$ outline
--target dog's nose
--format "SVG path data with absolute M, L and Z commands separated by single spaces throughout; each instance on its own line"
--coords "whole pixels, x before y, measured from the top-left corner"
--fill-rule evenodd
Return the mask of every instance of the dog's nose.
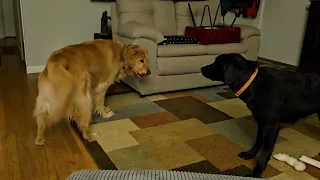
M 201 72 L 202 74 L 206 73 L 206 66 L 202 67 L 201 68 Z
M 150 75 L 151 73 L 150 68 L 149 70 L 148 68 L 147 73 L 146 75 Z

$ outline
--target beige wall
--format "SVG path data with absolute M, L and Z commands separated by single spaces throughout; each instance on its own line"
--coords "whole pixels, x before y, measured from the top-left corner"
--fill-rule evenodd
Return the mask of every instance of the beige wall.
M 259 54 L 260 57 L 266 58 L 288 64 L 294 65 L 298 65 L 300 57 L 301 48 L 303 41 L 304 34 L 306 21 L 307 17 L 307 12 L 306 8 L 309 3 L 307 0 L 265 0 L 264 6 L 263 15 L 261 19 L 261 46 Z
M 100 32 L 100 21 L 101 15 L 104 10 L 110 11 L 110 3 L 93 3 L 88 0 L 53 0 L 51 1 L 36 1 L 32 2 L 28 1 L 21 1 L 22 19 L 25 53 L 27 68 L 31 66 L 43 66 L 51 52 L 56 49 L 66 45 L 77 43 L 88 40 L 93 39 L 93 32 Z M 37 67 L 41 69 L 41 67 Z

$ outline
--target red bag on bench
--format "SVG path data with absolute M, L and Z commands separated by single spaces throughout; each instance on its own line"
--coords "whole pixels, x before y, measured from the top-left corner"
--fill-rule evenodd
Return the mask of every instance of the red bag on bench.
M 227 26 L 223 25 L 217 26 L 214 25 L 216 20 L 217 15 L 219 8 L 219 4 L 215 17 L 214 23 L 212 24 L 210 9 L 208 5 L 205 6 L 203 11 L 202 18 L 200 26 L 197 26 L 194 18 L 190 4 L 188 3 L 191 16 L 193 22 L 193 26 L 187 26 L 185 29 L 185 36 L 191 36 L 199 38 L 200 42 L 200 44 L 206 45 L 211 44 L 215 44 L 236 43 L 240 43 L 241 39 L 241 29 L 238 27 L 233 27 L 234 20 L 231 26 Z M 210 26 L 202 26 L 204 15 L 206 8 L 208 9 L 210 21 Z

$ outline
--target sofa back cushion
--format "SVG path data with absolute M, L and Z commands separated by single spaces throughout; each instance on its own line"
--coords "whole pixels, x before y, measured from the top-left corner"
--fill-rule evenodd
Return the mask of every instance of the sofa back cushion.
M 146 25 L 148 25 L 157 29 L 165 35 L 176 35 L 176 29 L 175 8 L 173 0 L 117 0 L 117 10 L 119 18 L 119 24 L 123 24 L 128 22 L 133 21 Z
M 154 19 L 156 27 L 159 31 L 163 33 L 163 35 L 175 35 L 177 34 L 175 13 L 175 9 L 174 2 L 171 0 L 155 0 L 154 3 Z
M 111 22 L 112 32 L 113 34 L 117 34 L 118 32 L 118 15 L 117 4 L 116 2 L 112 2 L 111 5 Z
M 187 26 L 191 26 L 193 25 L 192 20 L 189 9 L 188 4 L 188 2 L 176 2 L 175 5 L 176 18 L 177 28 L 177 35 L 183 35 L 185 31 L 185 27 Z M 209 5 L 211 14 L 212 24 L 214 21 L 215 15 L 219 4 L 219 0 L 207 0 L 203 1 L 198 1 L 200 2 L 194 1 L 190 1 L 189 3 L 190 3 L 194 18 L 195 18 L 196 24 L 198 26 L 200 26 L 200 24 L 203 12 L 205 5 Z M 210 22 L 208 10 L 207 9 L 204 15 L 203 23 L 202 25 L 206 26 L 210 26 Z M 221 18 L 220 9 L 219 11 L 216 20 L 216 24 L 218 24 L 221 22 Z
M 133 21 L 146 25 L 148 25 L 155 28 L 155 24 L 153 16 L 153 1 L 147 0 L 118 0 L 116 1 L 117 5 L 117 8 L 119 20 L 118 24 L 124 24 L 128 22 Z

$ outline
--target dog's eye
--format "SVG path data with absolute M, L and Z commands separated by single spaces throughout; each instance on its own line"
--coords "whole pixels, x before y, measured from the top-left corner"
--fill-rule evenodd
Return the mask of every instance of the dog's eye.
M 144 60 L 142 59 L 139 61 L 142 63 L 144 63 Z

